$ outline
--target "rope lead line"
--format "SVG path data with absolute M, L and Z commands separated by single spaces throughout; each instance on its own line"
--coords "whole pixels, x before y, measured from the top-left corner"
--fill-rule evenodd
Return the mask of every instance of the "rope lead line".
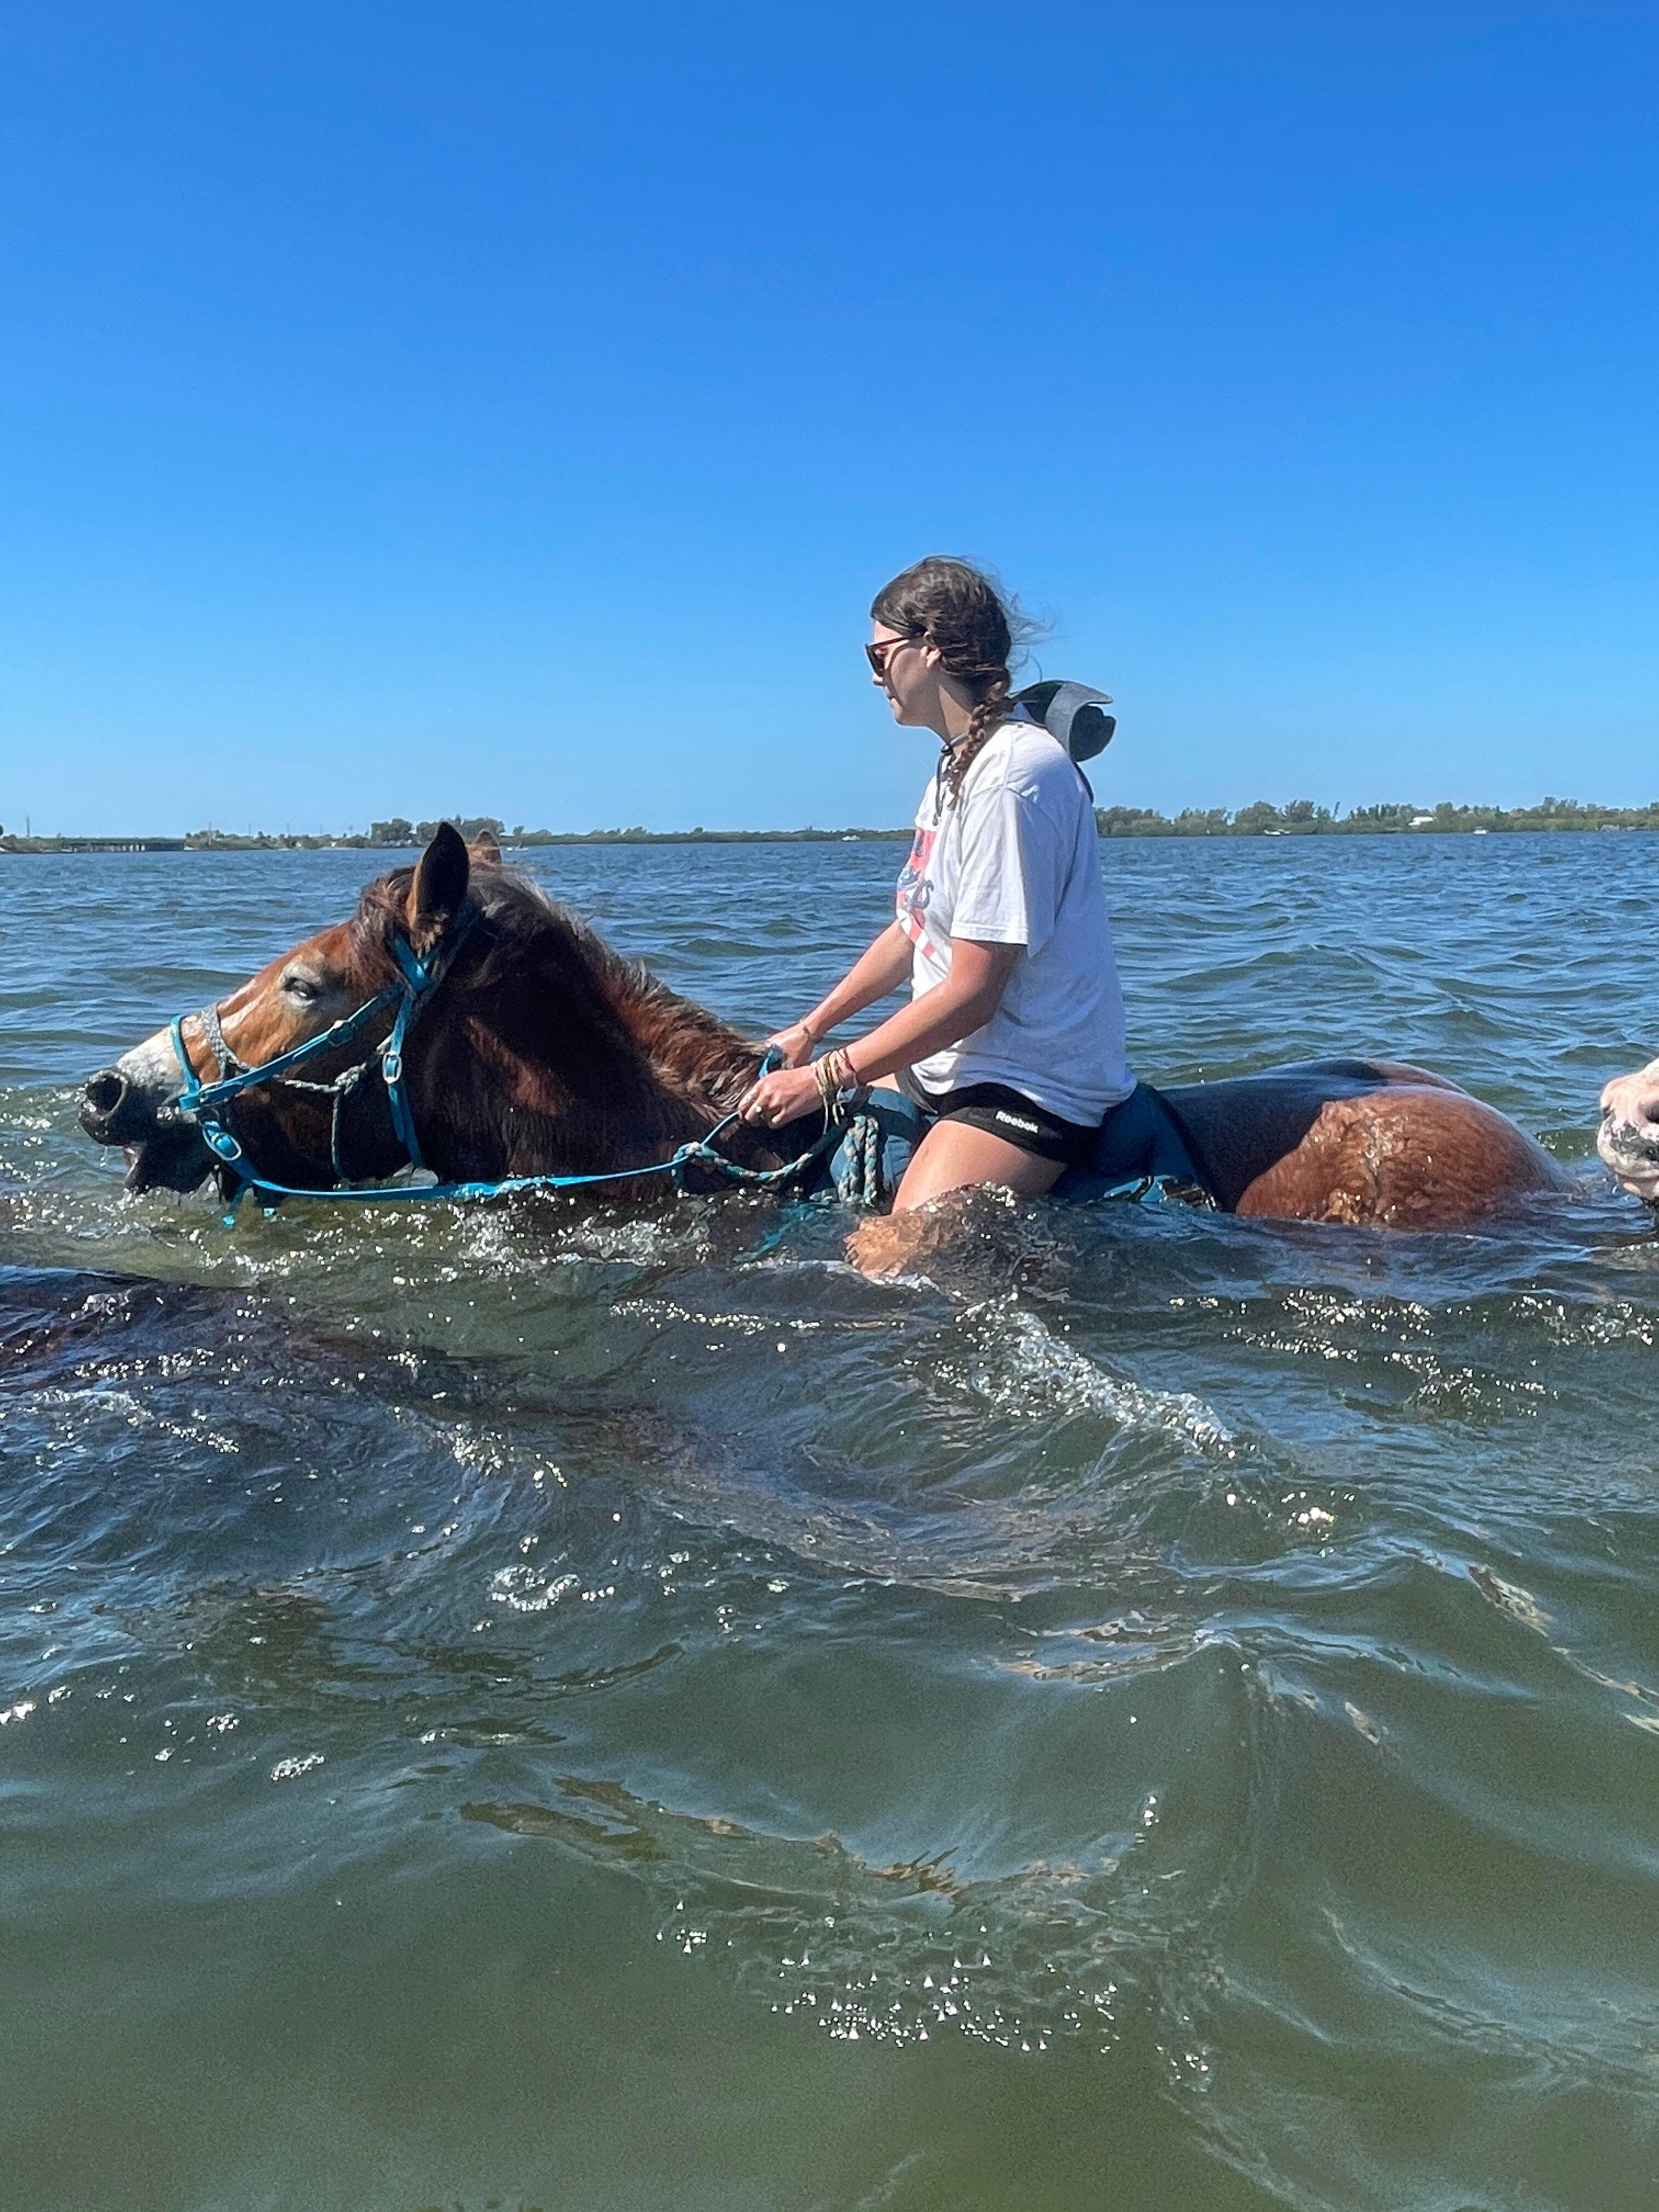
M 750 1188 L 776 1188 L 799 1175 L 826 1152 L 840 1133 L 840 1115 L 827 1115 L 824 1133 L 798 1159 L 771 1170 L 746 1169 L 714 1149 L 716 1140 L 739 1119 L 735 1111 L 726 1114 L 703 1137 L 682 1144 L 669 1159 L 623 1170 L 579 1175 L 528 1175 L 501 1179 L 344 1188 L 311 1188 L 280 1184 L 253 1171 L 238 1139 L 215 1111 L 252 1087 L 276 1082 L 331 1097 L 331 1164 L 340 1174 L 339 1116 L 343 1102 L 378 1058 L 396 1135 L 414 1169 L 425 1169 L 404 1077 L 404 1048 L 418 1012 L 442 980 L 479 915 L 470 902 L 447 939 L 423 963 L 400 935 L 392 940 L 401 978 L 317 1036 L 254 1066 L 240 1061 L 223 1038 L 216 1005 L 210 1004 L 197 1015 L 218 1069 L 217 1080 L 204 1085 L 193 1070 L 183 1038 L 184 1014 L 173 1019 L 168 1033 L 184 1078 L 178 1108 L 195 1116 L 205 1144 L 236 1181 L 227 1222 L 249 1191 L 275 1201 L 287 1197 L 337 1203 L 417 1203 L 477 1201 L 532 1190 L 562 1191 L 666 1175 L 684 1193 L 688 1170 L 702 1166 Z M 309 1081 L 290 1073 L 352 1041 L 375 1016 L 395 1003 L 398 1009 L 386 1042 L 329 1082 Z M 781 1054 L 773 1047 L 762 1060 L 762 1076 L 781 1066 Z

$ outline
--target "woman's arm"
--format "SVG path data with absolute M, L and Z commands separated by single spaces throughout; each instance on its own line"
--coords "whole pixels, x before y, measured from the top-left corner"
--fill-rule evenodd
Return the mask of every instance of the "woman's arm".
M 1018 944 L 982 943 L 965 939 L 952 939 L 951 968 L 946 976 L 853 1044 L 845 1056 L 855 1080 L 862 1085 L 958 1042 L 985 1024 L 998 1010 L 1014 968 L 1024 948 Z
M 882 932 L 837 985 L 802 1019 L 767 1040 L 783 1053 L 787 1067 L 799 1066 L 808 1058 L 813 1047 L 843 1022 L 899 988 L 911 971 L 912 949 L 908 939 L 895 921 Z
M 863 1085 L 957 1042 L 988 1021 L 999 1006 L 1024 946 L 952 939 L 951 968 L 946 976 L 848 1048 L 845 1056 L 855 1080 Z M 818 1096 L 816 1075 L 810 1067 L 792 1066 L 762 1079 L 740 1100 L 738 1111 L 747 1119 L 776 1127 L 811 1110 Z M 865 958 L 870 961 L 882 945 L 879 939 Z

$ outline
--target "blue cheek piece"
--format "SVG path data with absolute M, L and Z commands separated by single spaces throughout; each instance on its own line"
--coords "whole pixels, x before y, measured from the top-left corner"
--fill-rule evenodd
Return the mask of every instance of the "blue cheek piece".
M 423 1170 L 426 1164 L 418 1140 L 412 1109 L 404 1081 L 404 1047 L 415 1011 L 436 982 L 433 970 L 420 961 L 403 938 L 395 938 L 392 945 L 404 976 L 405 988 L 388 1042 L 381 1054 L 381 1066 L 394 1133 L 404 1149 L 412 1169 Z

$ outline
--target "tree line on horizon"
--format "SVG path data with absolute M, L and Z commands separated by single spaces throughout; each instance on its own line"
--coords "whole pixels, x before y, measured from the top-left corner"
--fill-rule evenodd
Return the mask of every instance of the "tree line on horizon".
M 1112 806 L 1097 809 L 1096 820 L 1102 836 L 1244 836 L 1272 835 L 1344 835 L 1629 829 L 1659 830 L 1659 800 L 1640 808 L 1614 808 L 1547 797 L 1534 806 L 1510 810 L 1441 803 L 1431 810 L 1402 802 L 1332 811 L 1304 798 L 1279 806 L 1262 799 L 1236 811 L 1188 809 L 1170 817 L 1152 809 Z M 716 831 L 699 826 L 688 830 L 650 831 L 641 826 L 572 833 L 507 827 L 498 817 L 447 817 L 470 842 L 487 834 L 512 847 L 577 843 L 834 842 L 847 839 L 908 840 L 911 828 Z M 396 817 L 371 824 L 367 844 L 406 848 L 428 842 L 439 823 Z
M 1097 808 L 1096 820 L 1102 836 L 1244 836 L 1270 835 L 1381 834 L 1633 829 L 1659 830 L 1659 800 L 1639 808 L 1616 808 L 1547 797 L 1534 806 L 1510 810 L 1441 803 L 1431 810 L 1404 802 L 1334 811 L 1304 798 L 1279 806 L 1261 799 L 1237 811 L 1188 809 L 1170 817 L 1155 810 L 1116 806 Z M 449 817 L 469 842 L 488 833 L 506 847 L 569 843 L 835 841 L 848 838 L 902 841 L 912 836 L 910 828 L 884 830 L 707 830 L 650 831 L 640 826 L 575 833 L 507 828 L 496 817 Z M 428 843 L 439 823 L 395 817 L 372 824 L 367 842 L 371 845 L 409 847 Z
M 1620 808 L 1547 797 L 1535 805 L 1510 810 L 1441 803 L 1429 811 L 1404 802 L 1334 811 L 1299 799 L 1279 807 L 1262 799 L 1235 811 L 1186 809 L 1171 817 L 1151 809 L 1110 805 L 1095 811 L 1099 831 L 1105 837 L 1233 837 L 1272 836 L 1551 832 L 1598 830 L 1659 830 L 1659 800 L 1641 807 Z M 428 843 L 441 822 L 394 817 L 372 823 L 368 831 L 336 835 L 227 831 L 205 827 L 179 840 L 9 836 L 0 828 L 0 851 L 42 852 L 146 845 L 155 848 L 222 850 L 342 849 L 409 850 Z M 498 817 L 446 816 L 470 842 L 490 836 L 507 848 L 573 845 L 873 842 L 900 842 L 912 836 L 910 827 L 744 830 L 706 829 L 654 832 L 639 825 L 578 832 L 508 827 Z
M 1547 797 L 1534 806 L 1512 810 L 1441 804 L 1430 810 L 1403 802 L 1332 811 L 1308 799 L 1294 799 L 1281 807 L 1262 799 L 1238 810 L 1185 810 L 1171 817 L 1150 809 L 1115 806 L 1097 809 L 1096 822 L 1103 836 L 1244 836 L 1273 835 L 1345 835 L 1631 829 L 1659 830 L 1659 800 L 1640 808 L 1616 808 Z M 698 826 L 687 830 L 651 831 L 642 826 L 562 832 L 507 825 L 497 817 L 447 817 L 470 842 L 487 835 L 508 848 L 574 844 L 902 841 L 913 835 L 910 827 L 890 829 L 720 830 Z M 331 842 L 404 850 L 428 843 L 440 823 L 392 817 L 372 823 L 368 836 Z
M 1659 830 L 1659 801 L 1638 808 L 1619 808 L 1547 797 L 1536 805 L 1510 810 L 1441 803 L 1431 810 L 1404 803 L 1375 805 L 1335 812 L 1308 799 L 1295 799 L 1281 808 L 1262 799 L 1232 812 L 1224 809 L 1186 810 L 1172 817 L 1148 809 L 1116 806 L 1097 809 L 1097 823 L 1103 836 L 1223 836 L 1558 831 L 1612 830 Z

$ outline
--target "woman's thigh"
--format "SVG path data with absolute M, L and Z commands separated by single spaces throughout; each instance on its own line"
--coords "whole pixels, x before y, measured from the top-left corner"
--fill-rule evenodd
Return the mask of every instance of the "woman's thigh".
M 1051 1188 L 1065 1170 L 1063 1163 L 1041 1158 L 981 1128 L 957 1121 L 942 1121 L 933 1123 L 915 1152 L 894 1200 L 894 1211 L 909 1211 L 956 1188 L 988 1183 L 1006 1188 L 1021 1195 L 1038 1195 Z

